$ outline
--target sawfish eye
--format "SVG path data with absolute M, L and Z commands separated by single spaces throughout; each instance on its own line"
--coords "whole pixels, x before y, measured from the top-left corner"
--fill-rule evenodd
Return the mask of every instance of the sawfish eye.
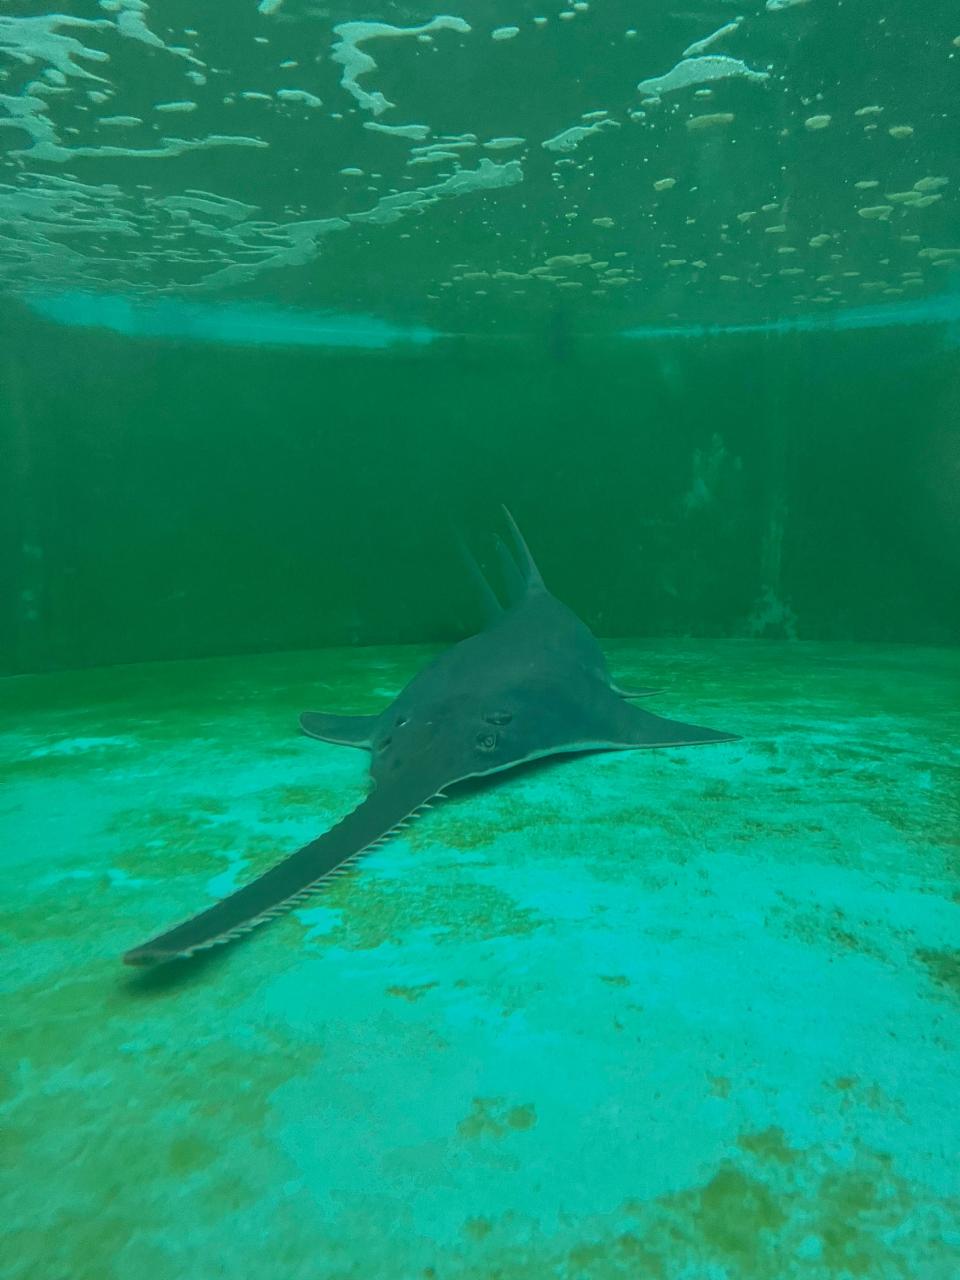
M 491 751 L 497 746 L 498 736 L 496 733 L 489 731 L 482 731 L 477 735 L 476 744 L 478 748 L 483 751 Z
M 484 714 L 483 719 L 488 723 L 499 726 L 507 724 L 512 720 L 513 716 L 511 712 L 504 710 L 496 710 Z

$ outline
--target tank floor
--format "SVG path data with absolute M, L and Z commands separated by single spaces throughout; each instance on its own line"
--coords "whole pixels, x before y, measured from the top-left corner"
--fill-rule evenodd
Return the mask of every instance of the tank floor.
M 732 745 L 579 757 L 528 770 L 451 798 L 296 913 L 198 961 L 146 973 L 122 968 L 119 953 L 212 901 L 322 830 L 363 796 L 366 756 L 299 736 L 300 709 L 377 710 L 421 664 L 427 649 L 362 649 L 132 667 L 1 681 L 0 807 L 6 1036 L 4 1236 L 9 1280 L 492 1280 L 776 1280 L 851 1277 L 953 1280 L 960 1272 L 960 787 L 960 653 L 948 650 L 814 644 L 614 642 L 607 647 L 616 676 L 665 689 L 650 708 L 744 735 Z

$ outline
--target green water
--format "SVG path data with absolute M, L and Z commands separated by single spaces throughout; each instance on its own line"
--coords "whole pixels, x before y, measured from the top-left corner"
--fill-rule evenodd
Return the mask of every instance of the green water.
M 934 334 L 916 332 L 728 338 L 627 348 L 574 343 L 561 357 L 533 341 L 499 349 L 375 357 L 143 344 L 82 330 L 14 336 L 5 356 L 15 399 L 5 419 L 5 520 L 14 524 L 7 544 L 3 663 L 10 672 L 312 646 L 453 639 L 480 625 L 481 615 L 453 537 L 456 529 L 487 557 L 500 501 L 514 509 L 553 588 L 600 634 L 954 642 L 960 632 L 960 521 L 956 465 L 956 352 L 937 352 Z
M 320 7 L 302 0 L 8 2 L 0 15 L 0 893 L 4 980 L 2 1280 L 950 1280 L 960 1274 L 960 949 L 960 233 L 957 123 L 960 23 L 953 0 L 773 0 L 495 5 Z M 428 661 L 484 624 L 460 539 L 495 579 L 502 502 L 515 514 L 549 587 L 600 639 L 615 680 L 660 691 L 645 708 L 739 735 L 735 742 L 562 757 L 465 785 L 250 939 L 148 971 L 124 968 L 123 953 L 240 888 L 360 806 L 370 787 L 366 755 L 298 732 L 301 710 L 378 714 Z

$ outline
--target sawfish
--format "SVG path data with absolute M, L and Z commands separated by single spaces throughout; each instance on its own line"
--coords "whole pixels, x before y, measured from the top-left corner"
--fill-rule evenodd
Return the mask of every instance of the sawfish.
M 624 750 L 729 742 L 739 736 L 659 716 L 633 704 L 656 690 L 622 688 L 612 681 L 600 644 L 575 613 L 550 593 L 514 520 L 503 508 L 511 545 L 496 538 L 499 593 L 468 552 L 467 558 L 484 603 L 487 622 L 483 630 L 448 649 L 414 676 L 387 708 L 377 715 L 345 715 L 309 710 L 300 716 L 302 732 L 323 742 L 363 749 L 370 754 L 371 789 L 365 799 L 338 823 L 256 879 L 205 910 L 125 953 L 126 964 L 144 966 L 185 958 L 240 937 L 296 905 L 410 824 L 457 783 L 503 772 L 547 756 L 595 751 Z

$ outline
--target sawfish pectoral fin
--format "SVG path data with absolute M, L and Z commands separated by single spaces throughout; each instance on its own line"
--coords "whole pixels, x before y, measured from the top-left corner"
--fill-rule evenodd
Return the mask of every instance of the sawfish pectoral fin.
M 124 963 L 135 966 L 149 966 L 180 959 L 236 939 L 298 904 L 335 876 L 347 869 L 358 857 L 372 850 L 422 812 L 439 788 L 410 782 L 403 788 L 375 790 L 355 809 L 329 830 L 250 883 L 200 913 L 123 954 Z
M 615 741 L 622 742 L 624 747 L 657 747 L 695 745 L 735 741 L 740 739 L 738 735 L 659 716 L 628 704 L 621 701 L 615 720 L 616 724 Z
M 661 694 L 664 690 L 655 688 L 643 688 L 629 689 L 621 687 L 616 684 L 612 684 L 611 689 L 620 697 L 626 699 L 641 699 L 655 696 Z
M 346 716 L 319 712 L 307 711 L 300 714 L 299 723 L 305 735 L 336 745 L 343 745 L 366 749 L 370 749 L 373 735 L 378 720 L 378 716 Z

